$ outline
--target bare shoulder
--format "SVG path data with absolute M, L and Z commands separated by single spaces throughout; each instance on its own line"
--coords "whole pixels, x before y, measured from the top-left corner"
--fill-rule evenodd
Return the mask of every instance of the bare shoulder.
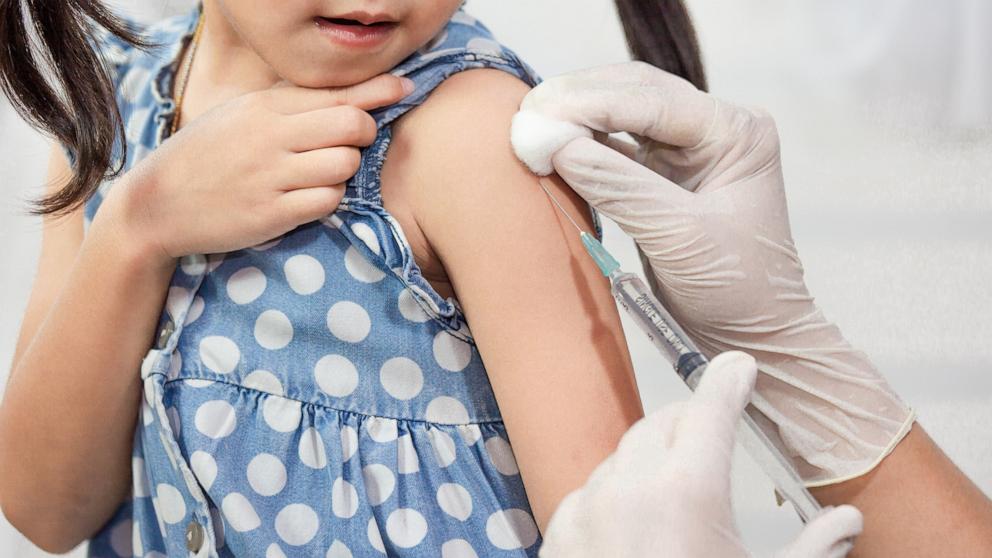
M 448 78 L 434 90 L 425 102 L 402 119 L 395 127 L 394 138 L 398 144 L 409 144 L 415 146 L 410 158 L 403 158 L 405 164 L 413 164 L 420 172 L 444 175 L 432 177 L 446 183 L 445 177 L 457 178 L 460 173 L 474 173 L 480 165 L 502 162 L 502 166 L 518 166 L 510 145 L 510 122 L 530 86 L 515 76 L 498 69 L 474 69 L 460 72 Z
M 471 69 L 454 74 L 435 88 L 424 103 L 401 118 L 394 124 L 391 144 L 382 172 L 384 206 L 398 221 L 412 247 L 418 266 L 442 295 L 453 294 L 444 268 L 430 240 L 431 231 L 446 228 L 442 220 L 456 211 L 464 213 L 464 204 L 485 196 L 486 191 L 501 183 L 518 182 L 531 176 L 526 167 L 514 157 L 510 143 L 510 124 L 521 100 L 530 89 L 529 85 L 511 74 L 498 69 Z

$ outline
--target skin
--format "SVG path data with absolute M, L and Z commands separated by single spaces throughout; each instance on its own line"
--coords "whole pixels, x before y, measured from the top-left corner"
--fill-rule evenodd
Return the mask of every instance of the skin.
M 59 221 L 46 219 L 38 275 L 20 333 L 4 402 L 0 409 L 0 506 L 14 525 L 45 550 L 64 553 L 94 533 L 108 519 L 130 487 L 131 441 L 135 424 L 141 393 L 137 369 L 152 340 L 167 286 L 178 256 L 243 248 L 318 217 L 304 211 L 329 213 L 340 198 L 340 187 L 294 183 L 315 163 L 354 170 L 338 152 L 318 145 L 367 145 L 369 122 L 320 107 L 331 102 L 323 96 L 285 91 L 279 97 L 254 95 L 276 84 L 331 88 L 376 76 L 431 39 L 460 2 L 337 2 L 326 10 L 313 3 L 207 1 L 202 38 L 185 96 L 180 132 L 128 172 L 109 194 L 84 238 L 80 210 Z M 574 234 L 509 148 L 509 122 L 528 86 L 501 71 L 473 70 L 450 79 L 420 108 L 400 120 L 384 178 L 385 203 L 414 240 L 417 261 L 442 293 L 456 293 L 466 312 L 496 392 L 539 527 L 543 528 L 561 498 L 582 483 L 642 412 L 617 312 L 604 279 L 586 257 Z M 334 16 L 354 10 L 385 11 L 400 25 L 378 52 L 358 54 L 330 43 L 313 28 L 314 15 Z M 273 130 L 269 141 L 300 142 L 302 137 L 342 127 L 355 130 L 345 138 L 312 137 L 309 154 L 273 155 L 259 135 L 238 127 L 247 123 Z M 549 184 L 587 230 L 591 225 L 587 206 L 556 177 Z M 49 174 L 50 189 L 59 188 L 69 171 L 64 155 L 53 146 Z M 242 136 L 247 142 L 236 155 L 208 147 Z M 174 215 L 197 214 L 195 225 L 176 232 Z M 285 116 L 294 109 L 292 101 L 308 105 L 305 119 Z M 258 182 L 264 178 L 291 183 L 279 188 Z M 512 259 L 481 257 L 486 254 L 521 254 Z M 241 195 L 232 198 L 231 184 L 240 184 Z M 359 101 L 358 94 L 342 94 L 347 101 Z M 439 164 L 436 152 L 451 154 Z

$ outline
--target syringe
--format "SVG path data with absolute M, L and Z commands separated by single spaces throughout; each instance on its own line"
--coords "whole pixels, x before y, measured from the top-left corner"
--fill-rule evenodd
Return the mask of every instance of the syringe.
M 604 275 L 609 279 L 613 295 L 670 363 L 689 388 L 694 391 L 704 374 L 708 361 L 652 292 L 637 275 L 622 271 L 618 262 L 596 238 L 582 230 L 542 182 L 540 184 L 554 204 L 579 231 L 583 244 Z M 746 450 L 773 482 L 779 495 L 792 504 L 805 523 L 820 513 L 821 507 L 808 491 L 792 464 L 784 455 L 782 443 L 770 422 L 752 404 L 748 404 L 738 428 L 738 439 Z M 767 424 L 767 429 L 762 429 L 759 423 Z

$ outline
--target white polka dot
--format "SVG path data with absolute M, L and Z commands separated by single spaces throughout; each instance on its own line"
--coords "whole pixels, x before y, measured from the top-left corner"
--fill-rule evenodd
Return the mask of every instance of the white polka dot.
M 371 227 L 364 223 L 358 222 L 350 226 L 352 231 L 352 232 L 368 246 L 370 250 L 376 254 L 380 254 L 380 246 L 376 234 Z
M 462 485 L 455 483 L 444 483 L 438 488 L 436 496 L 439 505 L 442 511 L 460 521 L 465 521 L 471 515 L 473 506 L 471 496 L 468 491 Z
M 512 550 L 522 548 L 528 548 L 536 542 L 538 535 L 538 531 L 533 519 L 526 511 L 519 509 L 511 509 L 495 512 L 487 519 L 486 529 L 487 536 L 494 546 L 504 550 Z
M 471 26 L 476 24 L 476 19 L 472 16 L 461 10 L 455 12 L 450 21 L 462 24 Z
M 180 522 L 186 516 L 186 507 L 181 493 L 173 486 L 165 483 L 156 485 L 156 492 L 157 510 L 162 520 L 166 523 L 172 525 Z
M 304 504 L 296 503 L 285 506 L 277 515 L 275 521 L 275 529 L 280 538 L 289 545 L 298 546 L 308 543 L 316 535 L 319 525 L 319 520 L 315 510 Z
M 192 323 L 201 316 L 205 306 L 204 299 L 200 296 L 195 296 L 191 304 L 187 314 L 184 320 L 184 325 L 188 325 Z
M 367 528 L 367 536 L 372 547 L 380 553 L 385 554 L 385 550 L 380 531 L 374 516 L 370 518 Z
M 497 471 L 504 475 L 515 475 L 519 473 L 518 467 L 510 445 L 507 440 L 499 436 L 495 436 L 485 440 L 485 447 Z
M 355 343 L 359 342 L 366 338 L 371 328 L 371 321 L 367 312 L 359 305 L 350 301 L 341 301 L 334 304 L 329 310 L 327 316 L 327 327 L 334 336 L 344 341 Z
M 287 480 L 287 472 L 285 467 L 278 457 L 268 453 L 261 453 L 253 458 L 248 465 L 246 473 L 249 484 L 255 492 L 263 496 L 271 496 L 277 494 L 285 487 Z
M 288 284 L 292 290 L 301 295 L 310 295 L 320 290 L 325 281 L 325 269 L 316 258 L 305 254 L 299 254 L 289 258 L 284 265 L 284 271 Z
M 468 445 L 472 445 L 478 442 L 482 438 L 482 433 L 478 424 L 461 424 L 456 427 L 464 442 Z
M 423 386 L 423 373 L 415 361 L 405 357 L 395 357 L 385 361 L 380 370 L 380 380 L 386 392 L 396 399 L 403 400 L 409 400 L 419 394 Z
M 216 461 L 210 454 L 203 451 L 197 450 L 190 457 L 190 466 L 195 476 L 205 491 L 209 491 L 213 484 L 217 476 L 218 468 Z
M 148 86 L 149 70 L 136 63 L 129 68 L 120 83 L 121 97 L 129 103 L 133 103 L 137 101 L 143 92 Z
M 286 554 L 282 550 L 276 543 L 271 543 L 266 549 L 265 558 L 287 558 Z
M 314 469 L 322 469 L 327 465 L 327 461 L 324 443 L 317 430 L 313 427 L 309 427 L 302 433 L 298 449 L 299 459 L 307 466 Z
M 351 394 L 357 386 L 359 378 L 357 369 L 351 361 L 342 355 L 326 355 L 317 362 L 314 369 L 315 379 L 321 390 L 333 397 L 343 397 Z
M 366 496 L 371 505 L 379 505 L 386 501 L 392 493 L 396 483 L 395 477 L 389 468 L 381 464 L 371 464 L 363 468 L 362 472 L 366 491 Z
M 170 367 L 167 376 L 167 380 L 173 380 L 177 379 L 182 366 L 182 360 L 181 353 L 177 350 L 170 355 Z
M 186 310 L 190 303 L 190 291 L 182 287 L 173 286 L 168 289 L 167 298 L 165 304 L 166 309 L 173 322 L 177 322 L 181 313 Z
M 246 376 L 242 382 L 244 387 L 253 389 L 276 395 L 283 395 L 284 391 L 280 381 L 272 372 L 260 369 L 252 372 Z
M 428 404 L 425 415 L 427 421 L 442 424 L 466 424 L 469 420 L 468 411 L 462 403 L 453 397 L 447 396 L 439 396 L 434 399 Z
M 196 429 L 204 435 L 213 439 L 223 438 L 231 434 L 234 430 L 237 422 L 235 409 L 228 402 L 220 400 L 213 400 L 203 403 L 197 410 L 194 419 Z
M 453 539 L 443 544 L 441 548 L 441 558 L 479 558 L 469 542 L 463 539 Z
M 206 257 L 201 254 L 190 254 L 180 258 L 180 268 L 186 275 L 195 276 L 202 274 L 206 269 Z
M 410 289 L 404 288 L 400 293 L 398 297 L 398 305 L 401 315 L 406 319 L 410 321 L 420 323 L 428 321 L 430 317 L 417 302 Z
M 409 474 L 414 473 L 420 470 L 418 456 L 415 448 L 411 436 L 407 434 L 398 438 L 397 445 L 397 471 L 401 474 Z
M 375 441 L 379 443 L 388 443 L 396 440 L 398 433 L 398 429 L 396 420 L 387 418 L 377 417 L 370 417 L 365 422 L 366 429 L 370 437 Z
M 142 524 L 131 521 L 131 539 L 132 551 L 134 556 L 144 556 L 144 547 L 141 535 Z
M 207 368 L 217 373 L 226 374 L 230 373 L 236 369 L 240 359 L 240 350 L 236 344 L 229 338 L 217 335 L 204 337 L 199 344 L 199 349 L 200 359 Z
M 334 540 L 327 552 L 325 558 L 353 558 L 353 554 L 348 547 L 338 540 Z
M 442 330 L 435 335 L 433 343 L 433 351 L 436 361 L 443 369 L 454 372 L 462 371 L 469 363 L 472 357 L 472 348 L 467 342 L 455 337 L 446 330 Z
M 186 379 L 182 381 L 190 387 L 196 388 L 200 388 L 207 387 L 216 383 L 212 380 L 194 379 Z
M 392 543 L 401 548 L 411 548 L 419 544 L 427 534 L 427 523 L 423 515 L 411 508 L 401 508 L 393 511 L 388 517 L 386 524 L 386 533 Z
M 116 524 L 110 531 L 110 544 L 112 549 L 118 556 L 127 557 L 133 556 L 132 539 L 133 535 L 132 530 L 133 521 L 129 519 Z
M 154 416 L 151 408 L 147 401 L 142 400 L 141 404 L 142 420 L 145 426 L 151 425 L 154 421 Z
M 260 519 L 254 508 L 247 498 L 241 494 L 236 492 L 232 492 L 223 498 L 221 507 L 224 516 L 229 526 L 236 531 L 243 532 L 253 530 L 261 525 Z
M 476 37 L 469 40 L 466 44 L 466 48 L 473 50 L 477 50 L 497 54 L 502 53 L 502 47 L 495 41 L 482 37 Z
M 147 497 L 151 495 L 150 485 L 143 458 L 135 456 L 132 460 L 132 476 L 133 494 L 135 498 Z
M 254 335 L 258 344 L 267 349 L 274 350 L 282 349 L 292 340 L 293 334 L 293 327 L 288 317 L 282 311 L 271 309 L 263 312 L 259 315 L 255 323 L 254 330 Z
M 340 431 L 342 451 L 342 458 L 346 463 L 355 454 L 358 444 L 358 435 L 354 428 L 350 426 L 343 426 Z
M 274 430 L 278 432 L 289 432 L 297 428 L 301 419 L 301 402 L 277 396 L 271 396 L 266 398 L 263 404 L 263 416 L 267 424 Z
M 241 305 L 250 303 L 259 297 L 266 288 L 267 282 L 265 275 L 261 270 L 253 266 L 248 266 L 233 273 L 229 278 L 226 285 L 228 297 L 237 304 Z
M 257 245 L 251 247 L 252 250 L 259 251 L 264 251 L 269 249 L 275 246 L 284 238 L 280 236 L 275 238 Z
M 452 464 L 456 457 L 456 447 L 454 442 L 450 435 L 445 432 L 435 428 L 428 427 L 428 435 L 431 442 L 436 460 L 440 467 L 446 467 Z
M 352 484 L 339 477 L 332 483 L 332 510 L 335 516 L 346 519 L 354 516 L 357 511 L 359 503 L 357 491 Z
M 352 245 L 346 251 L 344 261 L 346 270 L 357 280 L 364 283 L 374 283 L 380 281 L 385 277 L 385 273 L 370 262 Z

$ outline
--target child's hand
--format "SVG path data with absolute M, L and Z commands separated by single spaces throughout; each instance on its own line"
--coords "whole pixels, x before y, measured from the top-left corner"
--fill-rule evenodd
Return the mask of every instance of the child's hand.
M 113 200 L 129 237 L 146 242 L 152 257 L 177 258 L 188 254 L 226 252 L 258 244 L 334 211 L 343 196 L 345 182 L 357 171 L 361 159 L 358 147 L 370 145 L 376 134 L 376 123 L 366 111 L 394 103 L 409 93 L 408 81 L 386 73 L 356 85 L 342 88 L 310 89 L 280 83 L 277 87 L 240 96 L 209 110 L 165 142 L 126 174 L 127 183 L 112 189 L 107 201 Z

